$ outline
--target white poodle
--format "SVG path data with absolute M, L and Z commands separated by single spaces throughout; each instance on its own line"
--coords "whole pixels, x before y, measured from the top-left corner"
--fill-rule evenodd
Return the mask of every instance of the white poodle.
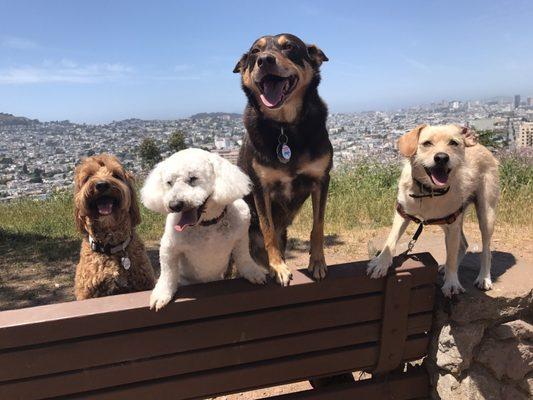
M 160 251 L 161 275 L 150 297 L 150 307 L 156 311 L 168 304 L 180 285 L 223 279 L 232 258 L 240 275 L 253 283 L 264 284 L 266 280 L 267 270 L 256 264 L 250 256 L 248 232 L 250 220 L 250 212 L 248 206 L 241 198 L 251 191 L 251 181 L 240 169 L 218 155 L 199 149 L 187 149 L 176 153 L 167 159 L 159 163 L 149 175 L 141 192 L 142 201 L 146 207 L 154 211 L 167 214 L 165 230 L 161 240 Z

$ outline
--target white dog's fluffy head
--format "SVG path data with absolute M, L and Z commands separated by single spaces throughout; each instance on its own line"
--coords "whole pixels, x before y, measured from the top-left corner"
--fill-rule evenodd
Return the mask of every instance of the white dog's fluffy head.
M 401 137 L 398 141 L 398 147 L 401 154 L 410 159 L 413 176 L 420 181 L 431 186 L 440 187 L 447 186 L 449 182 L 463 165 L 465 160 L 465 147 L 470 147 L 477 143 L 474 133 L 467 128 L 459 125 L 441 125 L 435 126 L 421 125 Z
M 202 214 L 210 204 L 227 205 L 249 193 L 251 189 L 250 179 L 235 165 L 215 154 L 199 149 L 187 149 L 178 152 L 156 165 L 147 178 L 141 192 L 142 203 L 148 208 L 156 212 L 165 213 L 182 212 L 183 225 L 193 225 L 200 221 Z

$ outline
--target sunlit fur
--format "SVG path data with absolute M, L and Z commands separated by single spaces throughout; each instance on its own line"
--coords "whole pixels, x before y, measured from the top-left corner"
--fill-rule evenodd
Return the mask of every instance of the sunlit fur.
M 133 177 L 125 170 L 116 157 L 105 154 L 86 158 L 75 170 L 74 188 L 75 221 L 78 229 L 83 236 L 79 263 L 77 267 L 75 281 L 75 293 L 78 300 L 115 294 L 153 289 L 154 281 L 154 273 L 143 244 L 134 229 L 140 222 L 140 214 L 133 183 Z M 122 243 L 131 236 L 131 241 L 126 250 L 132 266 L 127 272 L 120 263 L 121 255 L 110 255 L 94 252 L 89 245 L 88 234 L 103 245 L 109 244 L 113 246 Z M 99 215 L 94 202 L 103 193 L 98 193 L 95 187 L 96 182 L 109 182 L 109 188 L 104 194 L 116 200 L 116 205 L 110 215 Z
M 328 60 L 324 53 L 314 45 L 307 45 L 298 38 L 290 34 L 282 34 L 274 36 L 263 36 L 254 42 L 249 52 L 244 54 L 233 72 L 240 72 L 242 85 L 249 97 L 255 97 L 254 103 L 266 117 L 275 121 L 287 123 L 294 123 L 301 113 L 305 95 L 309 87 L 316 88 L 320 80 L 319 67 L 323 62 Z M 281 106 L 274 108 L 268 108 L 259 100 L 260 92 L 258 85 L 261 75 L 261 71 L 255 64 L 257 55 L 271 54 L 276 60 L 275 73 L 280 77 L 296 76 L 298 80 L 296 86 L 288 96 Z M 291 43 L 301 55 L 297 62 L 293 61 L 284 51 L 282 46 L 287 42 Z M 251 53 L 254 48 L 261 50 L 257 53 Z
M 475 283 L 481 290 L 487 290 L 493 287 L 490 274 L 491 262 L 490 243 L 494 228 L 496 210 L 499 194 L 498 162 L 489 150 L 480 144 L 476 144 L 474 135 L 469 130 L 457 125 L 446 125 L 442 126 L 420 126 L 403 136 L 398 143 L 400 152 L 407 157 L 399 182 L 398 202 L 404 207 L 405 212 L 424 220 L 444 217 L 453 213 L 470 200 L 474 201 L 481 231 L 483 247 L 481 257 L 481 268 Z M 462 230 L 464 213 L 452 224 L 441 226 L 445 233 L 447 254 L 443 292 L 448 297 L 464 290 L 459 281 L 457 271 L 468 246 Z M 434 155 L 440 152 L 448 154 L 450 158 L 448 166 L 451 169 L 446 187 L 450 188 L 446 195 L 417 199 L 408 195 L 421 193 L 413 178 L 430 187 L 437 188 L 424 169 L 434 166 Z M 409 223 L 396 212 L 391 232 L 380 255 L 369 263 L 368 273 L 375 278 L 384 276 L 392 262 L 397 242 Z M 457 146 L 451 144 L 451 140 L 459 142 Z M 429 141 L 432 145 L 423 145 Z
M 223 279 L 232 258 L 240 275 L 254 283 L 265 283 L 267 271 L 256 264 L 250 256 L 248 233 L 250 221 L 250 211 L 247 205 L 241 198 L 252 190 L 250 180 L 240 169 L 218 155 L 199 149 L 188 149 L 176 153 L 156 166 L 147 179 L 141 193 L 143 204 L 150 209 L 167 215 L 165 228 L 160 247 L 161 274 L 150 298 L 150 307 L 158 310 L 168 304 L 180 285 Z M 174 201 L 182 201 L 185 208 L 196 208 L 205 203 L 205 211 L 195 226 L 190 226 L 179 233 L 174 229 L 182 213 L 171 212 L 169 203 Z M 222 219 L 215 224 L 205 226 L 199 225 L 201 221 L 213 220 L 223 213 L 225 207 L 227 211 Z M 192 175 L 196 178 L 193 183 L 189 180 Z

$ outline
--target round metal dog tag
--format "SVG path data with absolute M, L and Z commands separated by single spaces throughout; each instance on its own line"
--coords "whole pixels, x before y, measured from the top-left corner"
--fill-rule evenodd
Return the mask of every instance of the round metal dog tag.
M 121 259 L 121 263 L 125 270 L 129 270 L 129 269 L 131 266 L 131 262 L 129 258 L 127 257 L 122 257 Z
M 289 162 L 291 157 L 291 151 L 290 147 L 286 144 L 279 144 L 277 150 L 277 156 L 280 162 L 284 163 L 284 164 Z

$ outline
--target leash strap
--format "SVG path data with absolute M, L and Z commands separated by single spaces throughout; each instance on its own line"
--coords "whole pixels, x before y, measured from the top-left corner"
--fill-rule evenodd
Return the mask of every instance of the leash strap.
M 415 245 L 415 244 L 422 232 L 424 227 L 424 223 L 420 223 L 415 233 L 410 241 L 409 241 L 407 249 L 405 253 L 406 255 L 410 252 L 411 252 Z

